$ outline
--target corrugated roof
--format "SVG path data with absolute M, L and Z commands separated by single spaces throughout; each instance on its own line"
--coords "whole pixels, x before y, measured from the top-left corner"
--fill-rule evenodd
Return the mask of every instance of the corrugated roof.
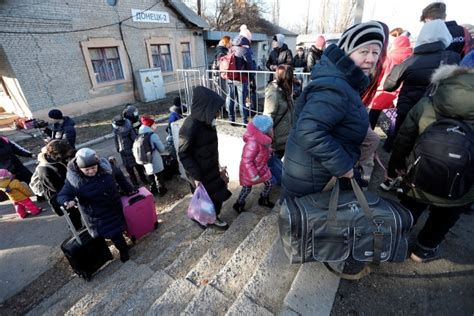
M 166 4 L 176 11 L 176 13 L 180 15 L 185 21 L 191 24 L 200 28 L 207 29 L 209 29 L 209 25 L 206 20 L 205 20 L 188 7 L 181 1 L 177 0 L 165 0 L 165 4 Z

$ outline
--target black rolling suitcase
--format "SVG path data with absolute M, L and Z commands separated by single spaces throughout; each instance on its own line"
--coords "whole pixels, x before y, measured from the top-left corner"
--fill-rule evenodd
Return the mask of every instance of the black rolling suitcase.
M 88 281 L 89 281 L 93 274 L 95 272 L 102 267 L 105 263 L 113 258 L 104 238 L 100 237 L 94 238 L 88 233 L 87 229 L 83 229 L 77 232 L 73 225 L 68 213 L 61 207 L 68 224 L 69 228 L 73 234 L 73 236 L 65 240 L 61 245 L 61 249 L 68 260 L 74 272 Z

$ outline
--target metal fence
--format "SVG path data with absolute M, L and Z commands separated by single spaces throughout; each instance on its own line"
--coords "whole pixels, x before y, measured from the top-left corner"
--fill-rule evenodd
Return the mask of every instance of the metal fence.
M 243 125 L 244 114 L 248 114 L 249 121 L 255 115 L 263 113 L 264 109 L 265 89 L 269 81 L 271 81 L 275 72 L 265 71 L 226 71 L 214 70 L 192 69 L 177 69 L 177 79 L 179 94 L 183 104 L 188 108 L 183 114 L 190 114 L 192 110 L 192 97 L 193 89 L 197 86 L 204 86 L 216 92 L 226 100 L 226 106 L 224 107 L 218 120 Z M 248 78 L 248 82 L 244 88 L 239 81 L 226 80 L 221 78 L 221 73 L 228 73 L 237 74 L 240 78 L 244 77 Z M 295 76 L 301 84 L 301 92 L 310 80 L 310 73 L 305 73 L 296 69 Z M 235 110 L 235 122 L 229 122 L 229 115 L 232 110 L 232 106 Z M 245 99 L 240 96 L 246 95 Z

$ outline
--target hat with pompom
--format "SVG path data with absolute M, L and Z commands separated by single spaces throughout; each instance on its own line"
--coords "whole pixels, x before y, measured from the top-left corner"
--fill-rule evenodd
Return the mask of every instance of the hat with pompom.
M 245 24 L 244 24 L 240 26 L 240 31 L 239 35 L 240 35 L 246 38 L 250 41 L 252 40 L 252 33 L 250 32 Z
M 325 44 L 326 46 L 326 41 L 324 37 L 325 36 L 319 35 L 316 40 L 315 42 L 315 46 L 318 48 L 324 48 Z
M 259 130 L 264 133 L 268 133 L 271 129 L 273 126 L 273 121 L 271 117 L 267 115 L 257 115 L 253 118 L 252 122 L 255 127 Z

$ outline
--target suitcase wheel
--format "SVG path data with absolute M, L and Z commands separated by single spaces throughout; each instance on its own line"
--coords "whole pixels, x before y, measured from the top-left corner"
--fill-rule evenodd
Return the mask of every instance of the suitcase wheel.
M 156 222 L 154 224 L 154 229 L 156 230 L 158 228 L 159 224 L 160 223 Z

